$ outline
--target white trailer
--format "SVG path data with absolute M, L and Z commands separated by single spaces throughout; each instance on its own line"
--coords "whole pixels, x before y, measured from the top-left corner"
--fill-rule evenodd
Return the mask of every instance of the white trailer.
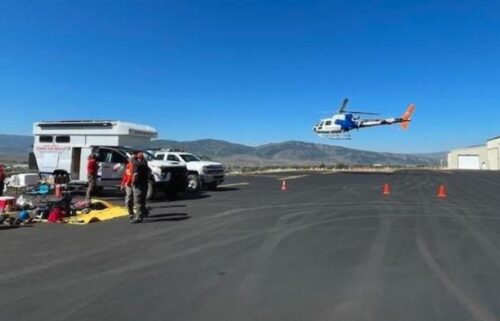
M 93 152 L 98 152 L 99 158 L 98 187 L 105 187 L 118 186 L 121 180 L 127 158 L 133 149 L 143 149 L 149 147 L 152 139 L 157 137 L 157 132 L 153 127 L 117 121 L 51 121 L 34 123 L 33 129 L 34 139 L 33 149 L 40 175 L 49 176 L 58 173 L 69 175 L 71 183 L 87 184 L 87 164 L 89 155 Z M 169 162 L 156 161 L 151 158 L 149 165 L 152 171 L 151 183 L 156 190 L 161 189 L 172 195 L 182 191 L 187 185 L 187 171 L 186 166 Z
M 138 148 L 149 146 L 151 139 L 157 137 L 157 131 L 152 127 L 117 121 L 53 121 L 34 123 L 33 129 L 34 139 L 33 149 L 41 175 L 51 175 L 56 171 L 64 171 L 68 173 L 72 181 L 79 182 L 87 182 L 87 160 L 92 151 L 93 147 L 104 146 L 125 146 Z

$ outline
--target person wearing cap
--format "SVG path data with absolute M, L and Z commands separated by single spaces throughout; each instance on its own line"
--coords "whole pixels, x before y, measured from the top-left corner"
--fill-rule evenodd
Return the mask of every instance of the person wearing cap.
M 3 192 L 5 187 L 5 183 L 6 175 L 3 164 L 0 164 L 0 196 L 3 196 Z
M 90 202 L 92 196 L 94 195 L 96 187 L 97 182 L 98 166 L 97 157 L 95 153 L 93 153 L 89 156 L 87 166 L 87 172 L 88 186 L 86 194 L 86 202 Z
M 122 189 L 124 189 L 126 194 L 125 200 L 131 222 L 134 223 L 138 223 L 142 222 L 143 218 L 149 214 L 146 205 L 146 200 L 150 170 L 142 152 L 137 151 L 130 156 L 124 174 L 122 181 Z
M 138 152 L 136 155 L 136 161 L 134 169 L 133 191 L 134 195 L 134 207 L 137 214 L 137 218 L 140 222 L 146 216 L 148 215 L 147 202 L 148 183 L 151 171 L 145 158 L 143 152 Z

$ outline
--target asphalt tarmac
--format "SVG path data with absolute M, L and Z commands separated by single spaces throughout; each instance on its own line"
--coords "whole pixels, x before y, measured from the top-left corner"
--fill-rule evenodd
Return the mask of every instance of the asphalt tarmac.
M 452 173 L 421 171 L 406 171 L 395 174 L 291 174 L 231 177 L 227 187 L 186 200 L 152 203 L 153 214 L 144 224 L 132 225 L 123 219 L 83 226 L 48 224 L 0 231 L 0 320 L 93 320 L 119 321 L 180 320 L 220 321 L 269 320 L 409 321 L 452 320 L 500 320 L 500 173 Z M 436 195 L 439 184 L 447 184 L 448 199 L 438 199 Z M 382 197 L 382 185 L 387 182 L 393 186 L 393 196 Z M 280 176 L 288 176 L 288 192 L 281 192 Z

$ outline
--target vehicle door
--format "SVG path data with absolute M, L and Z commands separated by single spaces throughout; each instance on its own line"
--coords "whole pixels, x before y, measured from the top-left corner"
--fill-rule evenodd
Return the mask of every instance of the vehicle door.
M 178 163 L 182 163 L 182 162 L 176 155 L 172 154 L 168 154 L 167 159 L 167 161 L 178 162 Z
M 112 164 L 112 170 L 111 177 L 118 182 L 116 184 L 120 184 L 121 181 L 126 167 L 127 161 L 127 156 L 124 152 L 117 150 L 112 150 L 110 163 Z
M 165 159 L 165 154 L 161 153 L 157 154 L 154 157 L 155 161 L 156 160 L 164 161 Z
M 99 148 L 98 153 L 99 170 L 98 175 L 98 180 L 99 186 L 116 186 L 120 184 L 127 159 L 125 154 L 118 150 L 110 148 Z

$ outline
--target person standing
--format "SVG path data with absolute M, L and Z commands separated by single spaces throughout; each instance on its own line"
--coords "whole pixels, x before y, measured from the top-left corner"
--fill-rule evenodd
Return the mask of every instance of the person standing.
M 137 151 L 130 156 L 124 174 L 122 181 L 122 190 L 124 189 L 126 194 L 125 201 L 131 223 L 141 223 L 144 217 L 148 215 L 148 210 L 146 204 L 148 185 L 148 181 L 150 174 L 150 170 L 147 162 L 144 157 L 143 153 Z
M 138 152 L 136 155 L 136 162 L 134 168 L 133 184 L 134 204 L 134 211 L 136 215 L 134 219 L 137 222 L 142 222 L 144 217 L 148 216 L 147 201 L 148 183 L 151 172 L 147 162 L 142 152 Z
M 128 212 L 129 219 L 133 222 L 135 218 L 134 207 L 134 201 L 133 184 L 135 167 L 136 159 L 135 155 L 130 155 L 123 175 L 121 184 L 121 188 L 125 193 L 125 201 Z
M 95 153 L 92 153 L 89 157 L 87 165 L 87 172 L 88 186 L 86 196 L 86 202 L 90 202 L 92 196 L 94 195 L 97 183 L 98 166 L 97 157 Z
M 3 196 L 4 188 L 5 188 L 5 184 L 6 174 L 4 169 L 3 164 L 0 164 L 0 196 Z

